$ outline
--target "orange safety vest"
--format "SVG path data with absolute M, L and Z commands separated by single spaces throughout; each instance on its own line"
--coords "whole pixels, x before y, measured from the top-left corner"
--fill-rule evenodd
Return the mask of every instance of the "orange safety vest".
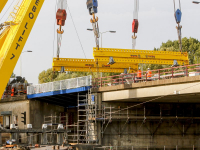
M 137 75 L 137 77 L 141 77 L 142 75 L 141 70 L 138 70 Z
M 148 69 L 147 76 L 148 78 L 152 77 L 152 72 L 149 70 Z

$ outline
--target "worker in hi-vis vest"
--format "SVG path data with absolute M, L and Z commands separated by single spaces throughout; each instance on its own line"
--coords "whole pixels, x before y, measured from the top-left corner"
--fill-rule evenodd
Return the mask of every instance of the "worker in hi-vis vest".
M 150 80 L 151 80 L 152 74 L 152 70 L 151 72 L 150 68 L 148 68 L 147 73 L 147 79 Z
M 142 73 L 140 67 L 138 69 L 137 75 L 137 79 L 141 79 L 142 75 Z

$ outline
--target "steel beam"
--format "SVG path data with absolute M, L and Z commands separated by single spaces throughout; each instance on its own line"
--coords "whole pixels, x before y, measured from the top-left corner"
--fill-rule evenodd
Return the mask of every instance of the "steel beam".
M 70 71 L 87 72 L 110 72 L 123 73 L 125 68 L 130 73 L 136 72 L 138 67 L 138 64 L 134 63 L 119 63 L 111 65 L 108 65 L 108 62 L 103 61 L 99 62 L 101 61 L 98 62 L 93 59 L 86 59 L 68 58 L 62 58 L 56 59 L 58 58 L 53 58 L 52 69 L 54 71 L 61 71 L 61 69 L 63 66 L 65 71 Z
M 180 65 L 189 65 L 189 61 L 187 52 L 182 52 L 184 53 L 179 52 L 163 51 L 144 50 L 123 49 L 107 48 L 99 48 L 99 51 L 95 46 L 93 49 L 93 54 L 95 61 L 98 60 L 99 62 L 102 61 L 109 62 L 109 58 L 112 57 L 116 63 L 135 63 L 154 64 L 173 65 L 175 59 L 178 63 Z

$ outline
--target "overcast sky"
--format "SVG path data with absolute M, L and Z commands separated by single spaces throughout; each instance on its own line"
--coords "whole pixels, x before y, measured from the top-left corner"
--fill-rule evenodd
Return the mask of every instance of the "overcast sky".
M 33 53 L 24 53 L 21 55 L 22 59 L 22 76 L 26 78 L 30 83 L 38 84 L 38 76 L 41 71 L 46 70 L 52 66 L 52 58 L 56 56 L 56 30 L 58 27 L 55 23 L 56 18 L 55 17 L 56 12 L 55 8 L 56 4 L 56 0 L 45 0 L 45 1 L 33 28 L 24 48 L 24 51 L 29 50 L 33 51 Z M 155 46 L 156 48 L 160 47 L 161 43 L 169 40 L 176 40 L 178 39 L 177 35 L 176 24 L 174 17 L 174 9 L 173 0 L 140 0 L 139 9 L 139 29 L 138 29 L 136 49 L 147 50 L 153 50 Z M 98 0 L 99 5 L 97 14 L 99 21 L 100 32 L 111 30 L 117 31 L 114 33 L 107 33 L 103 34 L 103 47 L 108 48 L 121 48 L 132 49 L 132 26 L 134 2 L 133 0 Z M 72 16 L 87 58 L 93 58 L 93 48 L 95 44 L 93 32 L 85 30 L 88 28 L 92 28 L 90 21 L 91 16 L 89 14 L 86 5 L 86 0 L 67 0 L 70 11 Z M 181 0 L 182 16 L 181 26 L 183 26 L 182 31 L 182 37 L 192 37 L 200 40 L 200 5 L 193 4 L 191 0 Z M 84 55 L 74 28 L 71 17 L 67 9 L 67 17 L 66 24 L 63 29 L 64 29 L 61 52 L 60 57 L 67 58 L 84 58 Z M 10 0 L 6 7 L 0 15 L 0 22 L 5 21 L 8 16 L 8 12 L 12 12 L 13 6 L 10 9 L 11 2 L 17 0 Z M 18 61 L 14 71 L 15 75 L 20 75 L 20 61 Z M 3 15 L 8 8 L 8 11 L 2 19 Z M 177 1 L 177 9 L 178 7 L 178 0 Z

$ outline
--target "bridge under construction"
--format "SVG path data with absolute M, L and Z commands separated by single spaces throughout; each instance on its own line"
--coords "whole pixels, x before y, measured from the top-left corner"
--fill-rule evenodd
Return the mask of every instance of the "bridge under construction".
M 169 149 L 200 149 L 199 141 L 200 115 L 199 111 L 200 103 L 199 99 L 200 97 L 200 69 L 198 64 L 193 66 L 169 68 L 158 70 L 153 70 L 151 79 L 146 78 L 146 74 L 142 73 L 143 77 L 140 79 L 135 78 L 136 74 L 123 74 L 114 76 L 98 78 L 93 78 L 89 76 L 47 83 L 46 84 L 34 85 L 28 87 L 27 98 L 17 97 L 2 99 L 0 107 L 1 114 L 6 121 L 7 116 L 15 116 L 13 120 L 10 120 L 10 127 L 4 122 L 0 131 L 1 139 L 5 140 L 5 135 L 10 133 L 13 139 L 18 139 L 16 143 L 20 143 L 48 145 L 59 145 L 68 146 L 75 147 L 79 149 Z M 18 117 L 18 123 L 15 117 L 20 116 L 23 111 L 27 112 L 26 121 L 27 127 L 23 128 L 22 118 Z M 17 123 L 17 127 L 12 125 Z M 27 126 L 31 123 L 31 127 Z

